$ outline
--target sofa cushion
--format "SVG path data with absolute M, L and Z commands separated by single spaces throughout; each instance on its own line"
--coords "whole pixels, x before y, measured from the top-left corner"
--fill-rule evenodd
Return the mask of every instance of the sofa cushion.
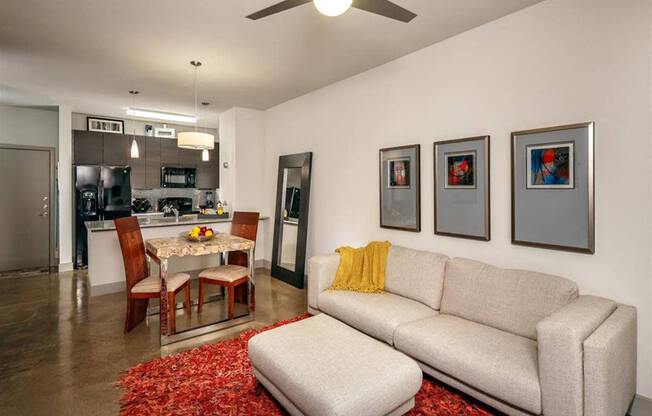
M 447 263 L 441 307 L 441 312 L 457 316 L 536 340 L 536 323 L 572 301 L 579 295 L 576 283 L 562 277 L 529 271 L 504 269 L 467 259 L 455 258 Z
M 385 281 L 385 290 L 398 295 L 412 299 L 438 310 L 440 307 L 447 256 L 431 252 L 416 250 L 398 246 L 391 246 L 387 258 Z
M 370 294 L 348 291 L 326 291 L 319 294 L 318 301 L 320 310 L 350 325 L 367 334 L 392 345 L 394 332 L 398 325 L 436 315 L 436 311 L 416 301 L 389 293 L 379 294 Z
M 395 347 L 400 351 L 472 387 L 507 403 L 535 414 L 541 414 L 541 398 L 537 360 L 537 345 L 535 341 L 471 321 L 449 315 L 440 314 L 423 320 L 400 325 L 395 332 Z

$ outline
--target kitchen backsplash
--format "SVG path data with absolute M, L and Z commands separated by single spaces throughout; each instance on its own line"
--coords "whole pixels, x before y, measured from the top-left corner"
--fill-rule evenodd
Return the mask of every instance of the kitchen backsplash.
M 161 188 L 157 189 L 148 189 L 144 190 L 140 189 L 132 189 L 132 199 L 138 198 L 139 199 L 143 198 L 149 200 L 153 211 L 158 211 L 158 199 L 170 197 L 179 197 L 192 198 L 193 209 L 197 209 L 201 205 L 205 205 L 206 197 L 206 193 L 211 191 L 194 189 L 174 188 Z M 214 199 L 217 194 L 215 190 L 213 192 Z

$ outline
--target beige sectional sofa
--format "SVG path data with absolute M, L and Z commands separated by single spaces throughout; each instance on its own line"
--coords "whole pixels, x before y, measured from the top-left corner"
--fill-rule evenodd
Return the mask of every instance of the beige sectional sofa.
M 308 261 L 308 303 L 311 314 L 325 313 L 389 345 L 413 358 L 424 372 L 510 415 L 583 416 L 624 415 L 634 398 L 636 387 L 636 309 L 608 299 L 580 294 L 575 283 L 565 278 L 529 271 L 503 269 L 468 259 L 452 259 L 440 254 L 392 246 L 387 258 L 385 295 L 342 291 L 328 291 L 339 265 L 339 254 L 315 256 Z

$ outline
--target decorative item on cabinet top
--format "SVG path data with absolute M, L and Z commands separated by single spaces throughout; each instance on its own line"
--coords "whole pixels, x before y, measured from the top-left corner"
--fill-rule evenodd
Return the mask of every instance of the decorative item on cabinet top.
M 513 132 L 511 152 L 512 200 L 512 244 L 593 254 L 595 249 L 594 210 L 594 122 L 587 122 L 575 124 Z
M 124 121 L 122 120 L 95 117 L 87 116 L 87 130 L 89 131 L 105 133 L 122 134 L 124 133 Z

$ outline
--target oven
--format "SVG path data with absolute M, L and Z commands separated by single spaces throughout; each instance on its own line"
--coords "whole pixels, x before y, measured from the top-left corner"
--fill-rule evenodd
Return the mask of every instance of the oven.
M 196 168 L 169 167 L 161 167 L 161 187 L 166 188 L 196 188 Z

